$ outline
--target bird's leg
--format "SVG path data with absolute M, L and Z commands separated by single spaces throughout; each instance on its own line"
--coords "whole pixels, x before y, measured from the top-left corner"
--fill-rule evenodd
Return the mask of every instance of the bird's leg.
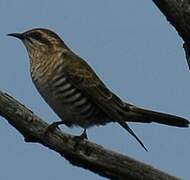
M 84 139 L 88 139 L 86 131 L 86 129 L 85 127 L 81 135 L 77 136 L 74 137 L 75 140 L 80 141 Z
M 65 124 L 64 123 L 63 121 L 57 121 L 55 122 L 54 122 L 47 127 L 44 134 L 45 134 L 45 137 L 48 133 L 49 132 L 53 132 L 56 128 L 60 129 L 59 128 L 58 126 L 61 124 Z
M 76 151 L 81 141 L 85 139 L 88 139 L 86 131 L 86 129 L 85 127 L 81 135 L 77 136 L 74 136 L 74 138 L 75 142 L 76 142 L 74 146 L 74 150 Z
M 86 129 L 85 127 L 82 133 L 79 137 L 81 137 L 83 139 L 88 139 Z

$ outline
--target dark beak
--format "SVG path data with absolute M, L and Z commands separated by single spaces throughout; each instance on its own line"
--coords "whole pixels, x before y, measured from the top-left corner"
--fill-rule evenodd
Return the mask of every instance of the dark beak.
M 12 36 L 17 38 L 21 40 L 25 39 L 24 38 L 24 35 L 21 33 L 10 33 L 12 34 L 7 34 L 8 36 Z

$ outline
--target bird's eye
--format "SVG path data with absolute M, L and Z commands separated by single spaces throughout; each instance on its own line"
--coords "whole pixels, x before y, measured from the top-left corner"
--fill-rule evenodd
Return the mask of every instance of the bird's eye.
M 43 45 L 52 46 L 51 42 L 48 40 L 48 38 L 43 37 L 41 33 L 37 32 L 33 32 L 29 34 L 28 35 L 27 39 L 33 44 L 38 44 Z
M 32 33 L 28 36 L 36 40 L 40 40 L 42 37 L 42 35 L 38 32 L 34 32 Z

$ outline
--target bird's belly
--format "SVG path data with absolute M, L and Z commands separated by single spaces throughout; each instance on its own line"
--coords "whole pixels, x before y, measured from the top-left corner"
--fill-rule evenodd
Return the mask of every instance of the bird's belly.
M 97 125 L 106 124 L 106 116 L 103 112 L 92 105 L 91 103 L 87 102 L 83 104 L 83 107 L 77 107 L 76 104 L 65 103 L 63 99 L 63 102 L 55 101 L 55 99 L 51 99 L 49 103 L 48 103 L 51 107 L 64 122 L 66 126 L 80 126 L 84 128 L 87 128 L 91 126 Z
M 70 127 L 71 126 L 80 126 L 84 128 L 87 128 L 91 126 L 98 125 L 103 125 L 107 123 L 109 121 L 105 113 L 100 110 L 97 106 L 92 103 L 85 97 L 83 95 L 81 92 L 73 88 L 69 89 L 70 85 L 69 87 L 68 85 L 68 91 L 60 91 L 53 89 L 46 82 L 46 85 L 42 86 L 38 86 L 38 84 L 36 84 L 36 86 L 38 90 L 44 99 L 47 103 L 61 119 L 64 123 L 66 125 Z M 43 87 L 45 88 L 40 88 Z

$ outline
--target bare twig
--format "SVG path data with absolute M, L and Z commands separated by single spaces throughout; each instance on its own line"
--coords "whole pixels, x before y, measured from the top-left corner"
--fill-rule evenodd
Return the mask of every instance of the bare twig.
M 153 1 L 166 17 L 169 22 L 174 26 L 180 36 L 184 41 L 184 45 L 183 46 L 186 54 L 186 58 L 188 63 L 189 69 L 190 67 L 190 22 L 190 0 L 153 0 Z
M 55 131 L 44 136 L 44 132 L 48 126 L 48 124 L 38 117 L 31 111 L 12 97 L 7 94 L 0 91 L 0 115 L 7 119 L 9 123 L 17 129 L 24 137 L 26 142 L 35 142 L 40 143 L 49 148 L 57 152 L 62 156 L 66 158 L 68 161 L 74 165 L 82 167 L 98 174 L 107 178 L 116 180 L 119 179 L 126 179 L 135 180 L 139 179 L 154 180 L 176 180 L 177 178 L 160 171 L 150 166 L 126 156 L 117 153 L 109 150 L 107 150 L 100 146 L 90 142 L 86 140 L 76 141 L 75 137 L 64 133 L 59 130 L 55 130 Z

